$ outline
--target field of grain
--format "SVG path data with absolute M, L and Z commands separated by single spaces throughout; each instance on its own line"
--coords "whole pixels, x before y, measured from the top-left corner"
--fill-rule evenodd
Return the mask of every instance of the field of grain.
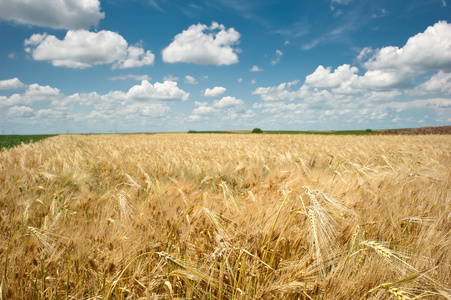
M 415 299 L 451 299 L 451 136 L 356 136 L 203 134 L 155 134 L 151 135 L 62 135 L 0 152 L 0 299 Z

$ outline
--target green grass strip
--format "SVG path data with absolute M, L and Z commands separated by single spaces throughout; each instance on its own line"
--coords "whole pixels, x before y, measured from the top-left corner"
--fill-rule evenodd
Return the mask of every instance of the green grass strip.
M 9 149 L 16 146 L 21 144 L 22 143 L 26 144 L 29 143 L 36 142 L 40 140 L 42 140 L 46 138 L 56 136 L 54 135 L 0 135 L 0 150 L 5 149 Z

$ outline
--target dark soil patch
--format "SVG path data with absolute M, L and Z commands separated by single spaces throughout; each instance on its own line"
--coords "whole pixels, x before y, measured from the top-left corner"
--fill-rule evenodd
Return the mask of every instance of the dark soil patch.
M 451 126 L 441 126 L 439 127 L 426 127 L 410 129 L 393 130 L 389 130 L 381 131 L 373 133 L 373 134 L 378 135 L 429 135 L 433 134 L 446 135 L 450 135 L 451 133 Z

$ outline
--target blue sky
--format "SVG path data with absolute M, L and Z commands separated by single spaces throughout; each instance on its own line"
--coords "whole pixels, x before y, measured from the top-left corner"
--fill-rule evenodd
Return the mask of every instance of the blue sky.
M 154 132 L 200 130 L 233 130 L 259 128 L 266 130 L 309 130 L 374 129 L 451 125 L 451 12 L 449 0 L 382 0 L 378 1 L 352 0 L 279 1 L 273 0 L 198 0 L 188 1 L 152 0 L 43 0 L 37 1 L 15 0 L 0 0 L 0 134 Z

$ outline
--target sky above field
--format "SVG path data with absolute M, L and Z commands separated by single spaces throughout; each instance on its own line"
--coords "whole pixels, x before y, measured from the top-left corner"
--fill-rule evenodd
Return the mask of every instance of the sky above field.
M 264 130 L 329 130 L 400 128 L 451 125 L 451 1 L 447 0 L 304 0 L 182 0 L 178 1 L 164 0 L 0 0 L 0 134 L 154 132 L 200 130 L 232 130 L 260 128 Z

